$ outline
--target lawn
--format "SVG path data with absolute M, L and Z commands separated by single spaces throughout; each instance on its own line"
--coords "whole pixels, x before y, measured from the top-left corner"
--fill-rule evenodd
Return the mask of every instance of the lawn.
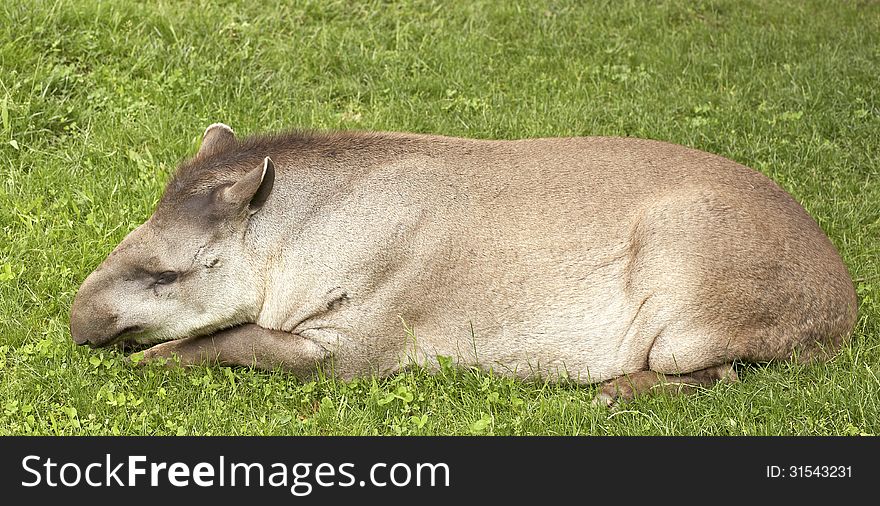
M 0 434 L 626 434 L 759 435 L 880 433 L 880 86 L 880 3 L 869 1 L 549 1 L 497 2 L 201 1 L 105 2 L 94 0 L 6 0 L 0 10 Z M 281 373 L 227 368 L 130 368 L 116 351 L 76 348 L 67 329 L 69 307 L 80 282 L 128 232 L 149 216 L 177 162 L 194 153 L 205 126 L 223 120 L 243 134 L 293 127 L 409 131 L 483 138 L 612 135 L 661 139 L 717 153 L 764 172 L 796 197 L 833 239 L 856 282 L 861 313 L 852 343 L 829 363 L 807 366 L 784 363 L 739 366 L 741 383 L 715 386 L 690 396 L 641 398 L 615 411 L 590 407 L 594 387 L 520 382 L 477 371 L 448 369 L 435 376 L 416 369 L 387 379 L 299 382 Z

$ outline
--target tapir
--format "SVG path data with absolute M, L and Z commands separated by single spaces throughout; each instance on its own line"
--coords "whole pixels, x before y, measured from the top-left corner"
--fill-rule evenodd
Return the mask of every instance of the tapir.
M 798 202 L 765 175 L 723 157 L 665 142 L 632 138 L 601 137 L 480 140 L 405 133 L 291 131 L 238 138 L 229 125 L 209 125 L 197 153 L 178 167 L 149 219 L 130 233 L 79 287 L 70 312 L 72 341 L 100 348 L 123 342 L 154 345 L 143 352 L 145 362 L 167 357 L 182 365 L 215 364 L 286 370 L 301 378 L 323 370 L 341 379 L 390 374 L 412 365 L 435 369 L 444 357 L 462 367 L 476 367 L 513 377 L 601 384 L 594 402 L 611 405 L 644 392 L 692 390 L 738 379 L 733 363 L 830 358 L 849 338 L 857 317 L 857 299 L 851 278 L 833 243 Z

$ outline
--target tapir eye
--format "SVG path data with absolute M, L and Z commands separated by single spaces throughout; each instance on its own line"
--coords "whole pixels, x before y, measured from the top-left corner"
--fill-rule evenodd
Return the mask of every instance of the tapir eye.
M 178 277 L 178 273 L 174 271 L 164 271 L 157 276 L 155 282 L 156 284 L 161 285 L 169 284 L 175 281 Z

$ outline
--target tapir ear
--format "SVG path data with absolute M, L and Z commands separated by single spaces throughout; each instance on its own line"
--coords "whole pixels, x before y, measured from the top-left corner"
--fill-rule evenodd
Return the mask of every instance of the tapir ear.
M 197 156 L 203 156 L 219 150 L 235 142 L 235 135 L 231 127 L 222 123 L 214 123 L 206 128 Z
M 244 210 L 246 207 L 248 215 L 253 215 L 264 205 L 272 190 L 275 177 L 275 166 L 270 158 L 266 157 L 262 164 L 253 169 L 246 174 L 237 182 L 222 191 L 221 197 L 223 201 L 237 209 Z

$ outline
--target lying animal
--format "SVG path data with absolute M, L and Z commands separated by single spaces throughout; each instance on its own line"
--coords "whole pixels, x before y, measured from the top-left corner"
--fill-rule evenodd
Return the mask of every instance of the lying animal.
M 228 125 L 214 124 L 207 129 L 197 155 L 180 166 L 151 217 L 129 235 L 82 284 L 71 309 L 71 333 L 75 343 L 101 347 L 124 341 L 157 344 L 145 352 L 145 359 L 178 356 L 181 364 L 211 363 L 285 369 L 305 377 L 323 366 L 340 378 L 390 374 L 413 363 L 436 368 L 438 355 L 517 377 L 569 378 L 583 383 L 604 382 L 596 401 L 607 404 L 654 388 L 677 389 L 736 379 L 732 361 L 827 358 L 850 336 L 858 306 L 851 278 L 830 240 L 797 202 L 764 175 L 719 156 L 662 142 L 625 138 L 568 138 L 492 141 L 393 133 L 286 133 L 237 139 Z

